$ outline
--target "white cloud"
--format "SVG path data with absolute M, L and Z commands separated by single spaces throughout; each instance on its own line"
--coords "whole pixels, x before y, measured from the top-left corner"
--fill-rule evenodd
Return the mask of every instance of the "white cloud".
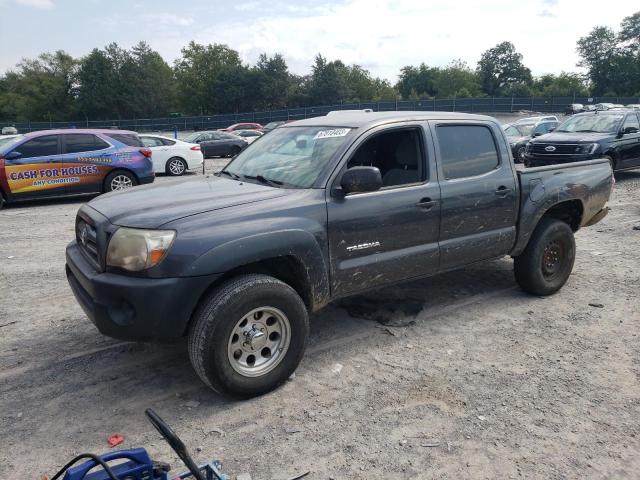
M 54 4 L 53 0 L 14 0 L 19 5 L 27 6 L 36 8 L 41 9 L 49 9 L 54 7 Z
M 189 16 L 175 15 L 167 13 L 149 13 L 143 15 L 143 19 L 146 21 L 164 26 L 169 26 L 184 27 L 192 25 L 194 22 L 193 18 Z

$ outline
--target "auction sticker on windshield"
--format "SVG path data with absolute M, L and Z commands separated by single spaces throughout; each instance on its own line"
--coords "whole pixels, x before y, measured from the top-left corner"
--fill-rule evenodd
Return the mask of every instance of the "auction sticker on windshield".
M 350 130 L 349 128 L 341 128 L 337 129 L 324 130 L 320 131 L 315 135 L 314 139 L 333 138 L 346 136 Z

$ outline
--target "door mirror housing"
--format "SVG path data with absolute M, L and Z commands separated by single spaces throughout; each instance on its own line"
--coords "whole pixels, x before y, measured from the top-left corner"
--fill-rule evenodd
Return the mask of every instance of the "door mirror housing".
M 4 157 L 5 160 L 13 160 L 22 157 L 22 154 L 19 152 L 14 150 L 6 154 Z
M 380 170 L 376 167 L 368 166 L 357 166 L 346 170 L 342 176 L 340 183 L 344 196 L 352 193 L 357 193 L 377 191 L 383 186 Z

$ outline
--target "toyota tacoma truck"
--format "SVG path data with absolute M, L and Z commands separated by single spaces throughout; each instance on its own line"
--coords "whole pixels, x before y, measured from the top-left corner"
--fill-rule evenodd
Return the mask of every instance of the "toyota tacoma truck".
M 290 377 L 303 357 L 309 331 L 308 316 L 334 300 L 398 282 L 424 277 L 507 255 L 514 258 L 515 279 L 523 290 L 539 296 L 554 294 L 568 280 L 575 258 L 574 232 L 599 221 L 605 215 L 612 186 L 612 169 L 607 159 L 533 168 L 515 167 L 508 142 L 498 121 L 488 116 L 434 112 L 352 112 L 301 120 L 279 127 L 244 150 L 217 174 L 103 195 L 78 209 L 75 238 L 66 249 L 66 275 L 78 302 L 101 333 L 120 339 L 165 341 L 187 336 L 189 357 L 200 378 L 213 390 L 242 399 L 271 391 Z

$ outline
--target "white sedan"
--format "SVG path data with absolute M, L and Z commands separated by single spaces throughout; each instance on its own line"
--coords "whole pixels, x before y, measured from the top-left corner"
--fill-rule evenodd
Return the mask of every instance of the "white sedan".
M 151 149 L 154 172 L 159 173 L 167 173 L 168 175 L 177 176 L 183 175 L 188 170 L 195 169 L 201 167 L 203 162 L 203 155 L 199 145 L 159 135 L 141 134 L 140 138 L 144 146 Z

